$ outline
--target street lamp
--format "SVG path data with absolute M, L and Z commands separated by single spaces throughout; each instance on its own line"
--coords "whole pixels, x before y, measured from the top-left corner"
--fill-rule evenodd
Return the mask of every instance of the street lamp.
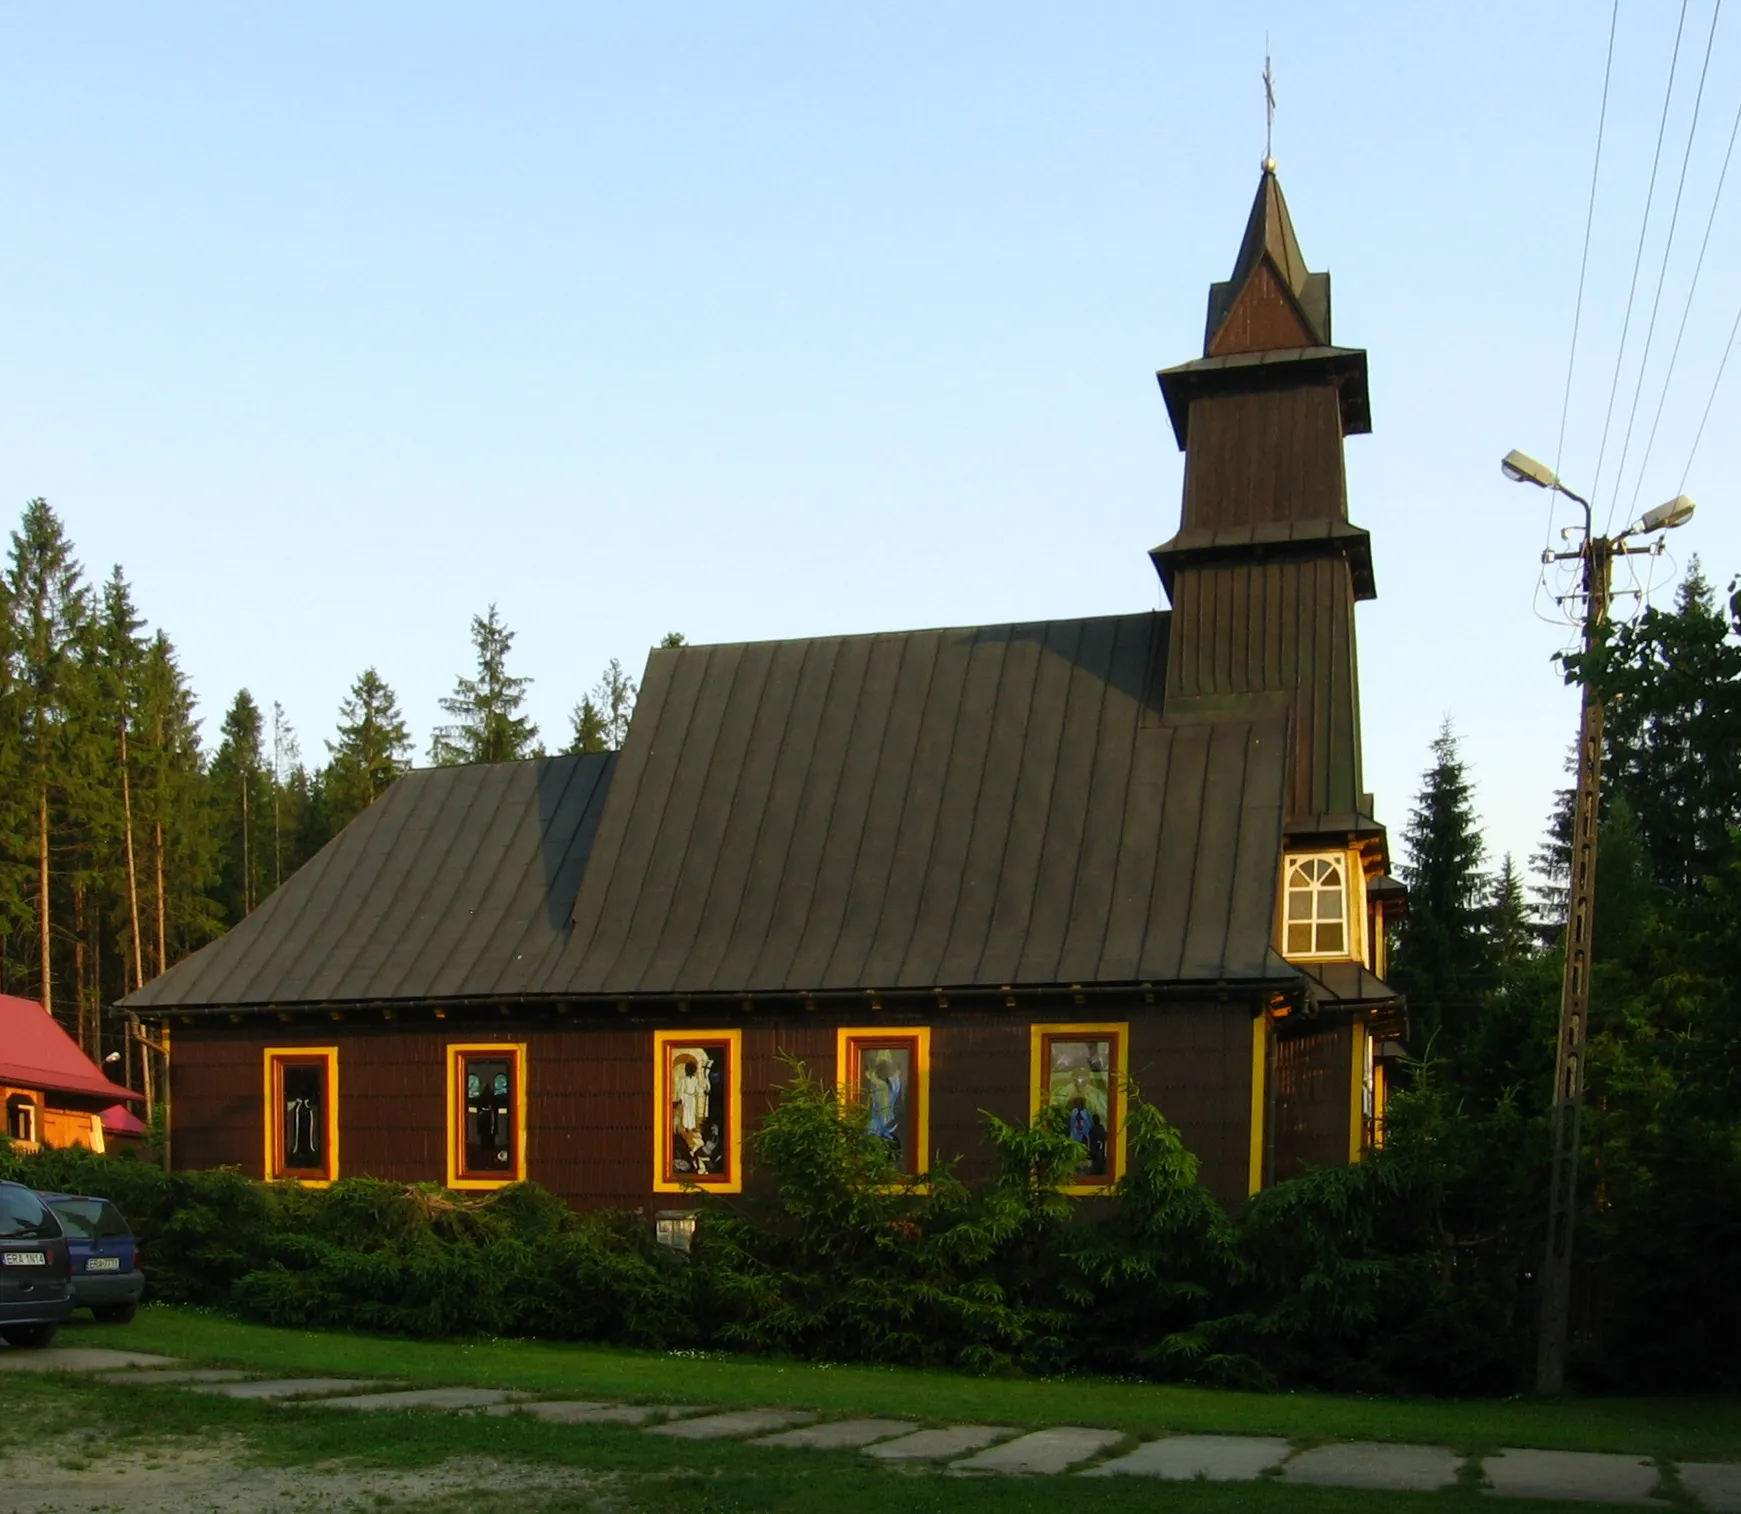
M 1563 1389 L 1570 1307 L 1571 1256 L 1589 1002 L 1603 717 L 1602 700 L 1586 677 L 1582 693 L 1563 973 L 1553 1097 L 1553 1141 L 1547 1247 L 1542 1276 L 1537 1375 L 1537 1392 L 1552 1397 Z M 1694 514 L 1694 502 L 1684 494 L 1656 507 L 1612 538 L 1594 535 L 1589 502 L 1562 483 L 1553 469 L 1514 449 L 1500 462 L 1504 477 L 1565 495 L 1584 508 L 1584 538 L 1575 552 L 1544 552 L 1544 561 L 1576 559 L 1582 563 L 1585 594 L 1583 643 L 1586 654 L 1593 652 L 1608 616 L 1613 556 L 1651 552 L 1655 547 L 1628 544 L 1628 538 L 1684 525 Z

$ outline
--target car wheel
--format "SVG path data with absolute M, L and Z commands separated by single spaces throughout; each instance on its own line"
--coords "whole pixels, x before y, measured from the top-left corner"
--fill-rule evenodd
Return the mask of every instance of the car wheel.
M 136 1302 L 94 1306 L 92 1312 L 94 1319 L 99 1322 L 109 1324 L 127 1324 L 135 1318 L 138 1307 Z
M 38 1349 L 48 1347 L 55 1338 L 58 1328 L 58 1323 L 41 1323 L 37 1324 L 0 1327 L 0 1336 L 13 1348 Z

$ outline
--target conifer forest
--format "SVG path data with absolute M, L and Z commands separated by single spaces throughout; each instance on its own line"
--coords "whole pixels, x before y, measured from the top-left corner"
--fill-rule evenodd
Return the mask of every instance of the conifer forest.
M 136 1042 L 110 1010 L 124 995 L 246 917 L 414 762 L 408 726 L 393 689 L 374 666 L 362 668 L 340 704 L 322 759 L 308 760 L 281 707 L 242 689 L 229 696 L 213 744 L 202 738 L 197 697 L 166 628 L 148 626 L 119 564 L 100 583 L 88 576 L 63 524 L 46 500 L 26 504 L 0 575 L 0 992 L 39 999 L 96 1060 L 120 1051 L 110 1073 L 136 1088 L 146 1073 Z M 547 750 L 523 709 L 528 680 L 509 671 L 513 635 L 492 605 L 471 624 L 477 666 L 457 678 L 425 759 L 434 764 L 509 761 Z M 619 744 L 633 708 L 636 685 L 613 658 L 596 687 L 576 704 L 564 751 L 599 751 Z

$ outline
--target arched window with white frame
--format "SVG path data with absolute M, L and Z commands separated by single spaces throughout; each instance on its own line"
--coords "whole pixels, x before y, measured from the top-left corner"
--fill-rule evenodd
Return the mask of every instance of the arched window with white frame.
M 1295 854 L 1285 858 L 1283 930 L 1283 954 L 1290 959 L 1345 958 L 1355 955 L 1349 894 L 1349 861 L 1345 851 Z

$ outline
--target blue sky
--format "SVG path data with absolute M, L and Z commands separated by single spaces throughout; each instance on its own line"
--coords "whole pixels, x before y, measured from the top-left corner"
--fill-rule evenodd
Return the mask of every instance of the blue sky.
M 547 741 L 566 740 L 568 710 L 613 655 L 637 669 L 663 631 L 730 640 L 1123 612 L 1163 603 L 1145 550 L 1173 531 L 1181 469 L 1152 373 L 1200 352 L 1205 289 L 1229 271 L 1263 156 L 1262 57 L 1268 32 L 1280 104 L 1274 149 L 1308 262 L 1334 273 L 1337 339 L 1370 348 L 1375 435 L 1350 440 L 1351 516 L 1373 532 L 1380 598 L 1359 611 L 1369 787 L 1397 835 L 1440 720 L 1457 722 L 1495 849 L 1534 847 L 1574 729 L 1575 705 L 1548 661 L 1568 635 L 1532 612 L 1549 501 L 1498 476 L 1508 447 L 1555 457 L 1607 33 L 1607 5 L 1472 3 L 1449 7 L 1336 4 L 732 6 L 187 5 L 0 8 L 1 162 L 9 233 L 0 247 L 0 508 L 48 496 L 96 577 L 123 562 L 145 612 L 173 635 L 213 724 L 239 686 L 282 704 L 314 759 L 353 676 L 373 663 L 399 692 L 423 752 L 438 700 L 468 663 L 470 615 L 498 602 Z M 1594 477 L 1679 8 L 1624 0 L 1563 473 L 1577 486 Z M 1638 506 L 1674 495 L 1741 290 L 1741 163 L 1723 199 Z M 1618 512 L 1625 515 L 1741 87 L 1741 12 L 1719 24 Z M 1691 0 L 1598 510 L 1606 515 L 1712 10 Z M 1672 541 L 1679 562 L 1696 550 L 1720 587 L 1741 565 L 1737 358 L 1686 484 L 1702 514 Z

